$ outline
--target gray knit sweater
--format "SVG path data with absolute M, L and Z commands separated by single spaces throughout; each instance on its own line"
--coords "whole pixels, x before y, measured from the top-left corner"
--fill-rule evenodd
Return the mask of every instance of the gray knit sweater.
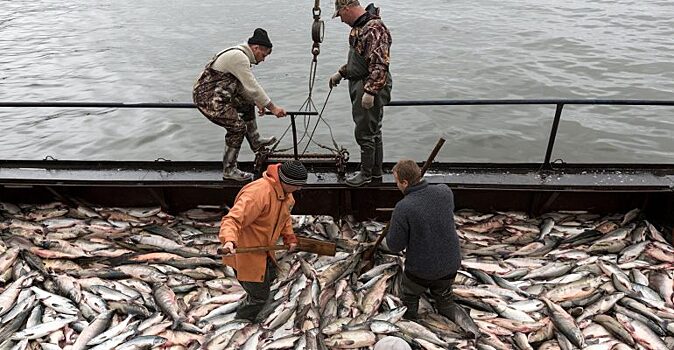
M 397 203 L 393 212 L 390 224 L 389 232 L 386 238 L 386 244 L 391 251 L 398 252 L 407 249 L 405 267 L 406 271 L 419 278 L 430 280 L 438 279 L 457 272 L 460 267 L 461 259 L 460 245 L 456 232 L 453 214 L 454 208 L 454 200 L 452 190 L 447 185 L 430 185 L 423 179 L 421 182 L 406 189 L 404 198 Z

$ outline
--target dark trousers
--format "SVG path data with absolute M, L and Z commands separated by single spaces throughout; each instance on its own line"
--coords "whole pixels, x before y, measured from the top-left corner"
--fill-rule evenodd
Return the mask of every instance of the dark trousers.
M 242 303 L 237 310 L 236 318 L 241 319 L 247 319 L 253 322 L 257 322 L 256 318 L 269 298 L 271 285 L 277 276 L 276 268 L 271 259 L 267 259 L 264 282 L 256 282 L 238 281 L 247 294 L 246 298 Z
M 349 81 L 350 95 L 352 103 L 352 115 L 355 125 L 354 135 L 357 143 L 360 147 L 361 153 L 361 167 L 360 171 L 367 176 L 375 175 L 380 177 L 382 172 L 383 152 L 382 131 L 383 111 L 384 105 L 390 102 L 391 84 L 387 84 L 375 97 L 373 107 L 365 110 L 362 106 L 362 97 L 364 93 L 364 80 Z
M 420 297 L 426 290 L 430 290 L 431 295 L 435 301 L 438 313 L 445 315 L 449 313 L 449 309 L 452 302 L 452 285 L 455 279 L 456 273 L 447 276 L 437 280 L 426 280 L 415 276 L 405 271 L 402 276 L 401 293 L 401 299 L 403 303 L 407 308 L 404 318 L 409 319 L 416 319 L 418 316 L 419 301 Z

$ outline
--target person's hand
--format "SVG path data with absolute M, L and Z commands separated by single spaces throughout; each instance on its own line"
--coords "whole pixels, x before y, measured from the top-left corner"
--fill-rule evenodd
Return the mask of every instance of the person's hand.
M 368 94 L 370 93 L 365 92 L 363 95 L 362 99 L 361 104 L 364 109 L 369 109 L 373 107 L 374 105 L 374 95 Z
M 258 111 L 258 115 L 260 116 L 264 116 L 265 115 L 266 109 L 263 105 L 259 104 L 257 104 Z
M 236 250 L 232 241 L 229 241 L 225 243 L 222 250 L 223 255 L 236 254 Z
M 278 118 L 285 117 L 286 115 L 286 111 L 282 108 L 277 106 L 273 106 L 271 109 L 272 114 L 273 114 Z
M 336 72 L 330 77 L 329 82 L 329 86 L 331 89 L 338 85 L 341 81 L 343 77 L 342 76 L 340 72 Z
M 297 246 L 297 243 L 292 243 L 288 245 L 288 252 L 291 253 L 295 251 Z

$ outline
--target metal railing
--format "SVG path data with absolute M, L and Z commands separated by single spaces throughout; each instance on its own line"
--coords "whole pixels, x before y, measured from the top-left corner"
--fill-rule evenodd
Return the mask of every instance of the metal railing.
M 551 169 L 550 162 L 563 109 L 565 105 L 585 105 L 640 106 L 674 106 L 674 100 L 620 100 L 598 99 L 502 99 L 500 100 L 410 100 L 392 101 L 386 106 L 397 107 L 424 106 L 452 106 L 465 105 L 469 106 L 524 105 L 552 105 L 556 106 L 555 114 L 550 133 L 542 169 Z M 197 107 L 192 103 L 126 103 L 104 102 L 0 102 L 0 108 L 6 107 L 27 108 L 118 108 L 123 109 L 127 108 L 148 109 L 193 109 Z M 297 144 L 295 126 L 295 116 L 316 116 L 318 112 L 300 111 L 291 111 L 286 113 L 291 116 L 293 132 L 293 139 L 295 156 L 297 157 Z
M 412 106 L 434 106 L 467 105 L 556 105 L 556 110 L 550 133 L 542 169 L 547 170 L 553 169 L 550 162 L 561 116 L 564 105 L 616 105 L 631 106 L 635 105 L 660 106 L 674 106 L 674 100 L 616 100 L 590 99 L 586 100 L 578 99 L 504 99 L 502 100 L 426 100 L 420 101 L 416 100 L 404 101 L 392 101 L 388 106 L 399 106 L 403 107 Z
M 131 103 L 109 102 L 0 102 L 0 108 L 4 107 L 27 108 L 107 108 L 130 109 L 194 109 L 198 107 L 193 103 Z M 286 112 L 291 118 L 291 122 L 293 142 L 293 147 L 295 159 L 299 159 L 298 150 L 296 126 L 296 116 L 316 116 L 319 112 L 311 111 L 288 111 Z M 268 111 L 266 115 L 272 115 Z

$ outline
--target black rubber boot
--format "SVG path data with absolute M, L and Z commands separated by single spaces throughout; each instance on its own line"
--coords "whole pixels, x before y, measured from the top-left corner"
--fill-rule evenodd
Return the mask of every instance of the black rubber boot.
M 353 175 L 346 179 L 346 184 L 353 187 L 358 187 L 366 184 L 372 182 L 372 170 L 374 163 L 374 150 L 370 151 L 361 151 L 361 169 Z
M 418 320 L 418 315 L 419 301 L 417 300 L 416 302 L 412 302 L 406 301 L 403 302 L 403 305 L 407 307 L 407 309 L 403 316 L 404 319 L 414 321 Z
M 427 288 L 411 279 L 406 272 L 403 272 L 400 288 L 400 299 L 402 303 L 407 309 L 403 317 L 408 320 L 416 320 L 418 317 L 418 313 L 420 296 L 424 293 Z
M 237 168 L 237 160 L 240 148 L 226 147 L 225 152 L 223 158 L 223 179 L 228 179 L 238 181 L 249 181 L 253 179 L 253 174 L 243 171 L 242 171 Z
M 381 138 L 375 138 L 375 149 L 374 164 L 372 169 L 372 173 L 371 175 L 373 179 L 382 179 L 383 175 L 383 171 L 382 167 L 383 163 L 383 143 Z
M 276 143 L 277 139 L 273 136 L 268 138 L 261 138 L 257 126 L 256 119 L 251 119 L 253 120 L 246 121 L 246 138 L 253 152 L 258 152 L 261 148 L 270 146 Z
M 249 320 L 252 324 L 258 322 L 257 317 L 259 313 L 265 305 L 266 299 L 261 300 L 249 297 L 247 297 L 237 310 L 235 318 L 238 319 Z
M 240 285 L 247 292 L 246 299 L 242 302 L 237 310 L 236 317 L 238 319 L 245 319 L 255 323 L 258 322 L 265 321 L 258 318 L 260 312 L 266 304 L 270 296 L 270 291 L 271 285 L 277 277 L 276 269 L 272 260 L 268 258 L 266 263 L 267 265 L 264 278 L 262 282 L 257 282 L 239 281 Z

